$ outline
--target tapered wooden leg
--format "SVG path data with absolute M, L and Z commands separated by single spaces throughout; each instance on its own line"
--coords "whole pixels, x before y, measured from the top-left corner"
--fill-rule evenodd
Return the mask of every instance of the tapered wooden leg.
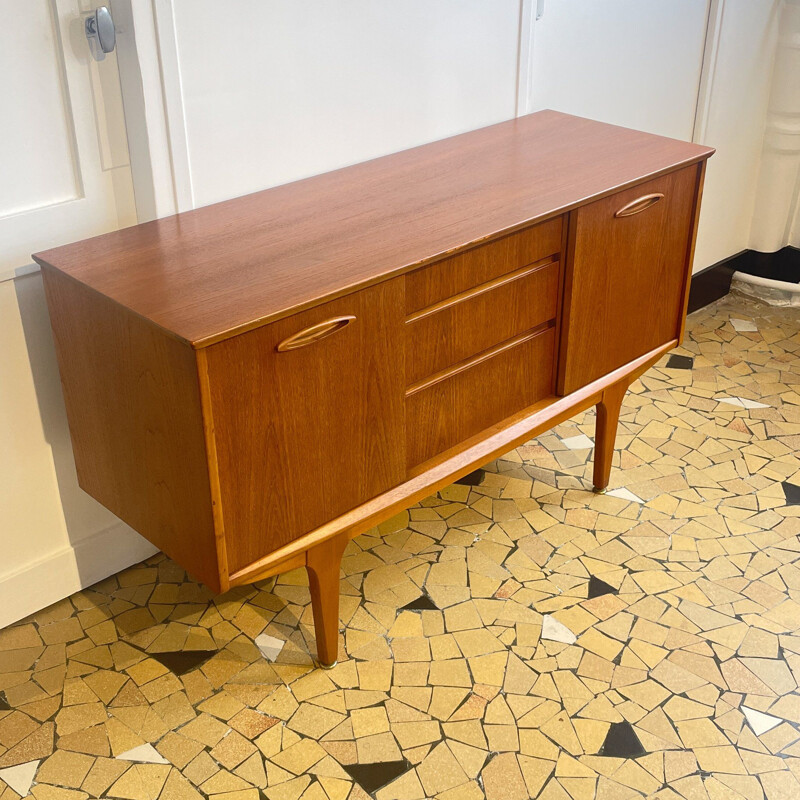
M 628 383 L 616 383 L 604 390 L 601 401 L 597 404 L 596 409 L 597 414 L 594 453 L 594 461 L 593 480 L 595 492 L 604 492 L 609 482 L 619 416 L 622 402 L 628 387 Z
M 338 657 L 339 609 L 340 590 L 339 586 L 341 557 L 348 540 L 347 535 L 339 535 L 308 550 L 306 554 L 306 564 L 309 580 L 317 646 L 318 662 L 325 668 L 330 668 L 336 664 Z

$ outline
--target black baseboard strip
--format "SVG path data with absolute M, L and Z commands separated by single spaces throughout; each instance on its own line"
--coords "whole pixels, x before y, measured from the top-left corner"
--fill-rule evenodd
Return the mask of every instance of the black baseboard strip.
M 750 250 L 746 251 L 747 257 L 744 264 L 736 269 L 747 274 L 784 282 L 800 283 L 800 248 L 787 246 L 773 253 L 765 253 Z
M 766 253 L 750 250 L 744 250 L 693 275 L 691 281 L 688 308 L 689 313 L 709 305 L 729 293 L 733 272 L 740 272 L 767 278 L 795 283 L 800 283 L 800 248 L 788 246 L 773 253 Z
M 743 263 L 743 257 L 748 251 L 743 251 L 696 273 L 691 278 L 688 306 L 688 313 L 698 310 L 720 299 L 729 293 L 733 274 L 738 269 L 738 265 Z

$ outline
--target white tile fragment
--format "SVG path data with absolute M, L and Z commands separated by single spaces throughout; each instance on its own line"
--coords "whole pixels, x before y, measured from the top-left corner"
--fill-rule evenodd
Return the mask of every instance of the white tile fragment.
M 115 757 L 119 760 L 123 760 L 135 762 L 163 764 L 170 763 L 154 748 L 152 744 L 147 743 L 135 747 L 124 752 Z
M 733 328 L 738 332 L 751 332 L 758 331 L 757 326 L 752 321 L 734 318 L 729 320 Z
M 745 398 L 739 397 L 721 397 L 716 399 L 720 402 L 747 409 L 768 408 L 769 406 L 765 404 Z
M 5 768 L 0 770 L 0 780 L 4 781 L 14 792 L 23 797 L 27 796 L 32 785 L 40 760 L 36 760 Z
M 759 736 L 777 726 L 782 720 L 757 710 L 742 706 L 741 709 L 754 733 Z
M 644 504 L 645 501 L 624 487 L 616 489 L 609 490 L 605 493 L 610 496 L 641 504 Z
M 543 639 L 561 642 L 567 644 L 573 644 L 578 637 L 562 623 L 558 621 L 550 615 L 544 615 L 543 618 L 541 638 Z
M 561 441 L 568 449 L 573 450 L 589 449 L 593 448 L 594 444 L 593 440 L 584 434 L 581 434 L 563 439 Z
M 275 661 L 278 657 L 285 643 L 284 641 L 262 632 L 254 641 L 265 659 L 269 661 Z

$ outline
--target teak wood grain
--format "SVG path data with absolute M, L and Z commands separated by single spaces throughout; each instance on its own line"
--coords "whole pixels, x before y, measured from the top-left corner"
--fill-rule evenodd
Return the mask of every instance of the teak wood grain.
M 501 343 L 556 317 L 559 275 L 559 262 L 552 262 L 532 268 L 524 268 L 489 284 L 484 284 L 454 298 L 452 303 L 433 307 L 429 313 L 406 320 L 406 379 L 409 384 L 415 383 L 451 365 Z
M 558 386 L 559 394 L 566 394 L 628 362 L 668 340 L 679 337 L 683 310 L 683 288 L 686 282 L 695 195 L 698 189 L 699 169 L 692 166 L 584 206 L 571 214 L 565 290 L 560 372 Z M 618 211 L 638 198 L 650 194 L 662 194 L 662 199 L 631 216 L 614 216 Z
M 463 370 L 453 366 L 436 376 L 438 380 L 408 395 L 406 405 L 407 466 L 412 469 L 443 451 L 493 425 L 551 394 L 553 390 L 554 329 L 550 327 L 525 337 L 487 358 L 466 364 Z
M 220 580 L 195 352 L 142 320 L 57 271 L 45 267 L 43 279 L 53 332 L 79 483 L 83 489 L 217 592 L 225 585 Z
M 306 553 L 318 545 L 339 536 L 354 537 L 364 532 L 412 504 L 427 497 L 461 477 L 545 431 L 600 402 L 606 388 L 622 383 L 627 386 L 678 343 L 672 340 L 608 375 L 581 388 L 568 397 L 550 396 L 475 436 L 462 442 L 425 463 L 422 468 L 409 471 L 408 479 L 402 484 L 322 526 L 307 536 L 263 557 L 243 570 L 230 574 L 231 585 L 247 584 L 302 565 Z
M 558 217 L 470 249 L 421 269 L 413 270 L 406 275 L 406 310 L 411 315 L 522 268 L 558 255 L 562 242 L 562 217 Z
M 618 421 L 624 396 L 628 388 L 628 384 L 620 382 L 606 388 L 596 407 L 596 429 L 593 474 L 593 483 L 595 491 L 603 491 L 608 486 Z
M 52 265 L 193 346 L 203 346 L 387 278 L 533 222 L 558 215 L 589 201 L 711 155 L 709 148 L 545 110 L 530 115 L 311 178 L 37 254 L 36 261 Z
M 338 564 L 346 540 L 550 426 L 591 405 L 598 405 L 594 483 L 599 490 L 609 482 L 619 408 L 628 385 L 682 336 L 704 169 L 710 149 L 549 112 L 542 113 L 40 255 L 81 486 L 216 591 L 300 566 L 308 568 L 320 662 L 332 664 L 338 651 Z
M 235 572 L 264 555 L 405 479 L 404 411 L 403 278 L 388 281 L 214 345 L 205 350 L 229 569 Z M 355 321 L 327 337 L 299 349 L 278 353 L 277 344 L 306 327 L 343 315 L 353 315 Z

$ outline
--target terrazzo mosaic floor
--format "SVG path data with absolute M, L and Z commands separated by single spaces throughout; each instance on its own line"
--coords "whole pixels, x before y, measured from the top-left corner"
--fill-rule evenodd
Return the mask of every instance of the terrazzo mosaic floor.
M 797 311 L 768 309 L 731 297 L 691 317 L 686 345 L 638 381 L 624 403 L 609 494 L 590 492 L 593 415 L 590 411 L 529 443 L 350 544 L 342 564 L 342 660 L 332 671 L 315 670 L 312 620 L 305 575 L 300 571 L 216 598 L 159 555 L 0 632 L 0 799 L 81 800 L 85 798 L 275 800 L 458 798 L 581 800 L 585 798 L 799 798 L 800 790 L 800 316 Z

